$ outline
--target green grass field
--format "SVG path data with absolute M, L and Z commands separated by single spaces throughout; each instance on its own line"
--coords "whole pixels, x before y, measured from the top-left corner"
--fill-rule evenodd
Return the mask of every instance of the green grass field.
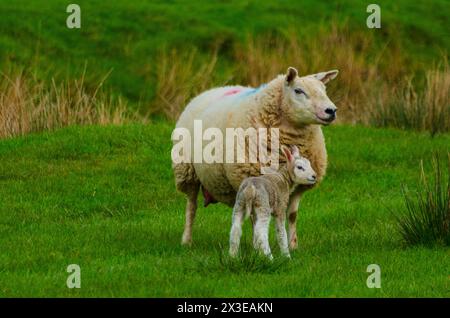
M 356 0 L 313 1 L 201 0 L 120 0 L 114 1 L 80 0 L 82 28 L 74 31 L 66 27 L 68 1 L 58 0 L 0 0 L 0 80 L 9 85 L 0 85 L 0 136 L 13 136 L 75 124 L 147 122 L 151 124 L 75 127 L 0 140 L 0 297 L 135 297 L 382 297 L 417 296 L 450 297 L 450 247 L 407 247 L 397 229 L 395 214 L 404 212 L 402 184 L 412 191 L 419 187 L 420 160 L 430 172 L 433 151 L 446 155 L 450 148 L 450 133 L 446 130 L 432 138 L 428 133 L 345 125 L 324 127 L 329 157 L 328 174 L 322 185 L 304 196 L 298 218 L 299 248 L 288 262 L 279 257 L 272 229 L 271 243 L 276 259 L 272 264 L 252 253 L 250 225 L 245 224 L 242 258 L 236 261 L 226 257 L 232 209 L 220 204 L 198 209 L 192 248 L 180 245 L 184 222 L 185 197 L 176 191 L 170 164 L 171 134 L 174 123 L 161 119 L 169 112 L 176 114 L 197 91 L 228 83 L 250 84 L 253 77 L 263 79 L 267 65 L 278 65 L 282 73 L 290 64 L 314 72 L 337 67 L 341 72 L 328 94 L 341 111 L 347 106 L 363 124 L 376 124 L 360 114 L 377 113 L 389 125 L 399 119 L 397 126 L 419 129 L 420 125 L 401 125 L 408 116 L 421 120 L 428 109 L 442 116 L 429 118 L 432 127 L 444 122 L 449 90 L 448 57 L 450 42 L 448 31 L 449 0 L 380 1 L 382 29 L 367 29 L 367 2 Z M 137 117 L 118 116 L 117 121 L 77 121 L 75 117 L 93 113 L 100 106 L 111 107 L 118 96 L 127 110 L 139 110 Z M 81 265 L 81 289 L 66 288 L 67 268 L 71 264 Z M 377 263 L 381 268 L 381 289 L 368 289 L 366 266 Z M 96 95 L 99 82 L 108 74 L 100 95 Z M 415 105 L 408 102 L 426 92 Z M 276 51 L 292 49 L 292 56 Z M 412 79 L 417 89 L 407 90 Z M 85 109 L 77 108 L 82 101 L 87 101 Z M 377 107 L 378 100 L 384 100 L 384 108 Z M 30 114 L 45 114 L 31 119 Z M 355 123 L 352 116 L 346 123 Z
M 397 1 L 381 0 L 377 2 L 382 8 L 382 30 L 367 30 L 366 23 L 368 2 L 358 0 L 344 1 L 340 0 L 326 1 L 295 1 L 289 0 L 273 1 L 240 0 L 218 1 L 194 0 L 149 1 L 125 0 L 108 1 L 92 0 L 77 0 L 82 10 L 82 27 L 78 31 L 66 28 L 66 8 L 69 2 L 61 0 L 0 0 L 0 13 L 4 13 L 0 22 L 0 66 L 3 72 L 10 67 L 28 69 L 46 79 L 78 78 L 87 64 L 87 83 L 94 87 L 105 74 L 112 71 L 105 85 L 113 92 L 124 96 L 133 103 L 142 101 L 145 108 L 155 93 L 157 55 L 165 48 L 176 48 L 183 50 L 194 47 L 205 55 L 220 43 L 217 76 L 223 81 L 228 80 L 228 72 L 235 59 L 232 46 L 245 42 L 247 36 L 272 33 L 283 34 L 288 28 L 296 30 L 299 38 L 317 35 L 319 26 L 332 23 L 347 24 L 353 32 L 365 32 L 366 36 L 375 35 L 375 45 L 369 49 L 375 56 L 392 45 L 397 45 L 408 58 L 408 68 L 417 63 L 429 65 L 441 58 L 442 54 L 450 48 L 447 17 L 450 7 L 447 0 L 424 1 Z
M 427 134 L 394 130 L 344 126 L 334 126 L 325 128 L 330 163 L 327 177 L 319 188 L 306 194 L 302 203 L 298 222 L 299 249 L 293 253 L 291 261 L 266 264 L 248 257 L 235 265 L 224 257 L 231 223 L 231 210 L 221 204 L 199 209 L 194 230 L 194 245 L 190 248 L 181 247 L 180 242 L 184 221 L 184 197 L 175 190 L 170 161 L 170 137 L 173 126 L 160 121 L 146 126 L 138 125 L 119 127 L 74 127 L 52 132 L 0 141 L 0 297 L 25 296 L 41 297 L 62 296 L 67 297 L 92 296 L 153 297 L 239 297 L 366 296 L 370 297 L 411 296 L 450 297 L 450 248 L 405 247 L 397 231 L 393 214 L 402 210 L 401 184 L 405 184 L 415 190 L 419 174 L 419 162 L 423 159 L 428 169 L 432 151 L 444 152 L 449 150 L 450 134 L 443 134 L 431 139 Z M 381 268 L 381 289 L 366 288 L 366 269 L 369 264 L 378 264 Z M 79 264 L 81 268 L 81 289 L 67 289 L 68 264 Z M 247 223 L 244 229 L 243 249 L 250 252 L 250 229 Z M 278 253 L 273 234 L 271 239 L 274 252 Z

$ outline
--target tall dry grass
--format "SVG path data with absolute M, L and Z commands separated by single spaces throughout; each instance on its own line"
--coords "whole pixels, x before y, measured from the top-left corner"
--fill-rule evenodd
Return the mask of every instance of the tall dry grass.
M 231 64 L 235 66 L 230 71 L 233 76 L 231 82 L 227 77 L 218 78 L 214 76 L 218 73 L 216 66 L 217 57 L 215 53 L 206 58 L 195 51 L 178 51 L 164 52 L 157 63 L 157 96 L 153 106 L 172 120 L 176 119 L 192 97 L 203 90 L 226 83 L 256 86 L 269 81 L 277 74 L 284 73 L 288 66 L 295 66 L 301 74 L 309 74 L 330 69 L 340 69 L 339 79 L 329 84 L 328 93 L 339 109 L 339 121 L 345 123 L 357 123 L 379 126 L 389 126 L 420 130 L 427 130 L 433 133 L 450 131 L 449 79 L 450 75 L 446 55 L 440 66 L 429 69 L 424 68 L 411 62 L 402 49 L 394 41 L 388 42 L 383 47 L 376 47 L 376 42 L 371 33 L 351 31 L 347 26 L 332 22 L 331 26 L 324 26 L 309 36 L 299 37 L 297 30 L 287 30 L 280 34 L 256 37 L 250 36 L 242 43 L 235 43 Z M 414 74 L 426 74 L 421 78 L 417 76 L 412 80 Z M 393 33 L 389 38 L 396 38 Z
M 303 36 L 293 29 L 281 33 L 261 36 L 248 36 L 246 41 L 233 43 L 232 48 L 219 55 L 217 46 L 210 54 L 187 48 L 161 51 L 154 64 L 155 96 L 148 106 L 149 114 L 161 114 L 174 122 L 191 99 L 201 92 L 215 86 L 230 84 L 257 86 L 274 78 L 277 74 L 284 73 L 289 65 L 296 67 L 302 75 L 332 69 L 340 69 L 339 78 L 328 85 L 328 94 L 338 107 L 339 121 L 345 123 L 358 123 L 377 126 L 390 126 L 407 129 L 426 130 L 433 134 L 450 131 L 450 72 L 447 55 L 440 64 L 428 69 L 412 61 L 394 40 L 378 48 L 371 32 L 350 30 L 346 25 L 331 23 Z M 101 90 L 103 79 L 94 90 L 85 88 L 84 77 L 61 83 L 39 81 L 28 73 L 1 74 L 0 91 L 0 138 L 25 134 L 30 132 L 53 129 L 70 125 L 101 124 L 119 124 L 132 121 L 147 121 L 146 117 L 130 112 L 130 107 L 121 98 L 113 98 Z M 391 34 L 386 38 L 395 38 L 396 34 Z
M 332 69 L 339 69 L 339 79 L 329 84 L 328 93 L 338 105 L 340 120 L 346 122 L 367 122 L 370 110 L 382 82 L 395 82 L 407 74 L 402 66 L 406 64 L 405 57 L 393 43 L 375 50 L 375 38 L 366 32 L 352 32 L 344 25 L 332 24 L 331 27 L 323 26 L 313 35 L 300 38 L 295 30 L 288 30 L 281 36 L 250 38 L 245 45 L 237 48 L 236 53 L 236 59 L 238 63 L 239 73 L 244 75 L 241 80 L 247 81 L 252 85 L 258 85 L 273 78 L 275 74 L 284 73 L 288 65 L 296 67 L 301 75 L 305 75 Z M 387 65 L 386 60 L 393 62 Z
M 0 139 L 45 130 L 51 130 L 71 125 L 112 124 L 121 124 L 134 121 L 145 121 L 142 117 L 131 111 L 127 104 L 120 98 L 116 99 L 101 91 L 104 79 L 92 90 L 87 89 L 84 82 L 84 75 L 79 79 L 68 81 L 58 84 L 54 81 L 46 83 L 37 79 L 29 74 L 18 72 L 12 75 L 1 74 L 0 89 Z
M 212 86 L 217 59 L 217 54 L 215 51 L 206 57 L 199 59 L 199 55 L 197 49 L 190 49 L 186 51 L 173 49 L 169 51 L 164 50 L 159 56 L 158 62 L 156 64 L 156 96 L 151 106 L 152 110 L 163 114 L 169 119 L 174 120 L 178 117 L 186 104 L 196 95 Z
M 450 131 L 450 68 L 445 57 L 442 65 L 437 66 L 425 72 L 425 83 L 421 89 L 417 87 L 411 79 L 407 79 L 402 83 L 391 88 L 386 88 L 378 94 L 379 100 L 372 105 L 369 124 L 377 126 L 392 126 L 406 129 L 427 130 L 433 135 L 440 132 L 446 132 Z

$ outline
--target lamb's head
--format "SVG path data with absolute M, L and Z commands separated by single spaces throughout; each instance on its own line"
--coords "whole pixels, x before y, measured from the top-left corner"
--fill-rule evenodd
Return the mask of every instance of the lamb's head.
M 282 109 L 288 121 L 295 125 L 321 124 L 326 125 L 335 120 L 337 108 L 327 95 L 325 83 L 326 84 L 337 76 L 338 71 L 334 70 L 301 77 L 299 77 L 296 68 L 289 67 L 285 76 L 283 88 L 283 98 Z
M 293 145 L 290 150 L 287 146 L 282 146 L 282 150 L 287 160 L 287 169 L 293 183 L 299 185 L 311 185 L 316 183 L 316 173 L 312 168 L 309 160 L 301 156 L 297 147 Z

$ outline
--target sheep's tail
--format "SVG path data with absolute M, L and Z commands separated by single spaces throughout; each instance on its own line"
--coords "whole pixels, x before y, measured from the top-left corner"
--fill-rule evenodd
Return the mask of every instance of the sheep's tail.
M 244 195 L 245 201 L 245 211 L 246 211 L 245 215 L 245 219 L 249 218 L 250 214 L 251 215 L 253 204 L 253 200 L 255 197 L 256 193 L 256 189 L 254 185 L 252 184 L 249 185 L 249 186 L 245 188 L 243 193 Z

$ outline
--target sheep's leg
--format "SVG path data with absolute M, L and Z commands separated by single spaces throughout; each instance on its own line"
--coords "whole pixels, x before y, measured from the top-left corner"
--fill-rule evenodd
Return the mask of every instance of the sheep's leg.
M 282 213 L 277 214 L 276 218 L 275 219 L 276 223 L 275 225 L 277 234 L 277 238 L 280 249 L 282 254 L 290 259 L 290 255 L 288 245 L 287 235 L 285 223 L 285 215 L 284 211 L 279 211 Z
M 193 223 L 195 218 L 197 206 L 197 198 L 200 186 L 198 185 L 192 186 L 191 190 L 187 195 L 187 201 L 185 213 L 186 218 L 184 231 L 182 239 L 182 245 L 190 245 L 192 241 L 192 231 Z
M 245 212 L 242 206 L 237 202 L 236 203 L 233 212 L 231 232 L 230 235 L 230 251 L 229 249 L 230 256 L 235 257 L 237 254 L 239 249 L 241 234 L 242 236 L 242 226 L 244 219 L 244 214 Z
M 298 243 L 296 225 L 297 214 L 299 206 L 301 194 L 299 193 L 294 193 L 291 197 L 287 211 L 289 224 L 289 246 L 291 250 L 293 250 L 297 249 L 298 245 Z
M 266 209 L 259 209 L 263 211 L 258 211 L 256 219 L 255 228 L 256 241 L 257 249 L 262 251 L 269 259 L 273 259 L 270 248 L 269 242 L 268 235 L 270 220 L 270 210 Z
M 187 201 L 185 213 L 186 215 L 186 220 L 185 227 L 182 239 L 182 244 L 190 244 L 192 240 L 192 228 L 195 215 L 197 207 L 197 198 L 200 186 L 200 183 L 197 176 L 193 165 L 189 163 L 181 163 L 172 165 L 175 178 L 175 183 L 178 190 L 183 193 L 187 195 Z

